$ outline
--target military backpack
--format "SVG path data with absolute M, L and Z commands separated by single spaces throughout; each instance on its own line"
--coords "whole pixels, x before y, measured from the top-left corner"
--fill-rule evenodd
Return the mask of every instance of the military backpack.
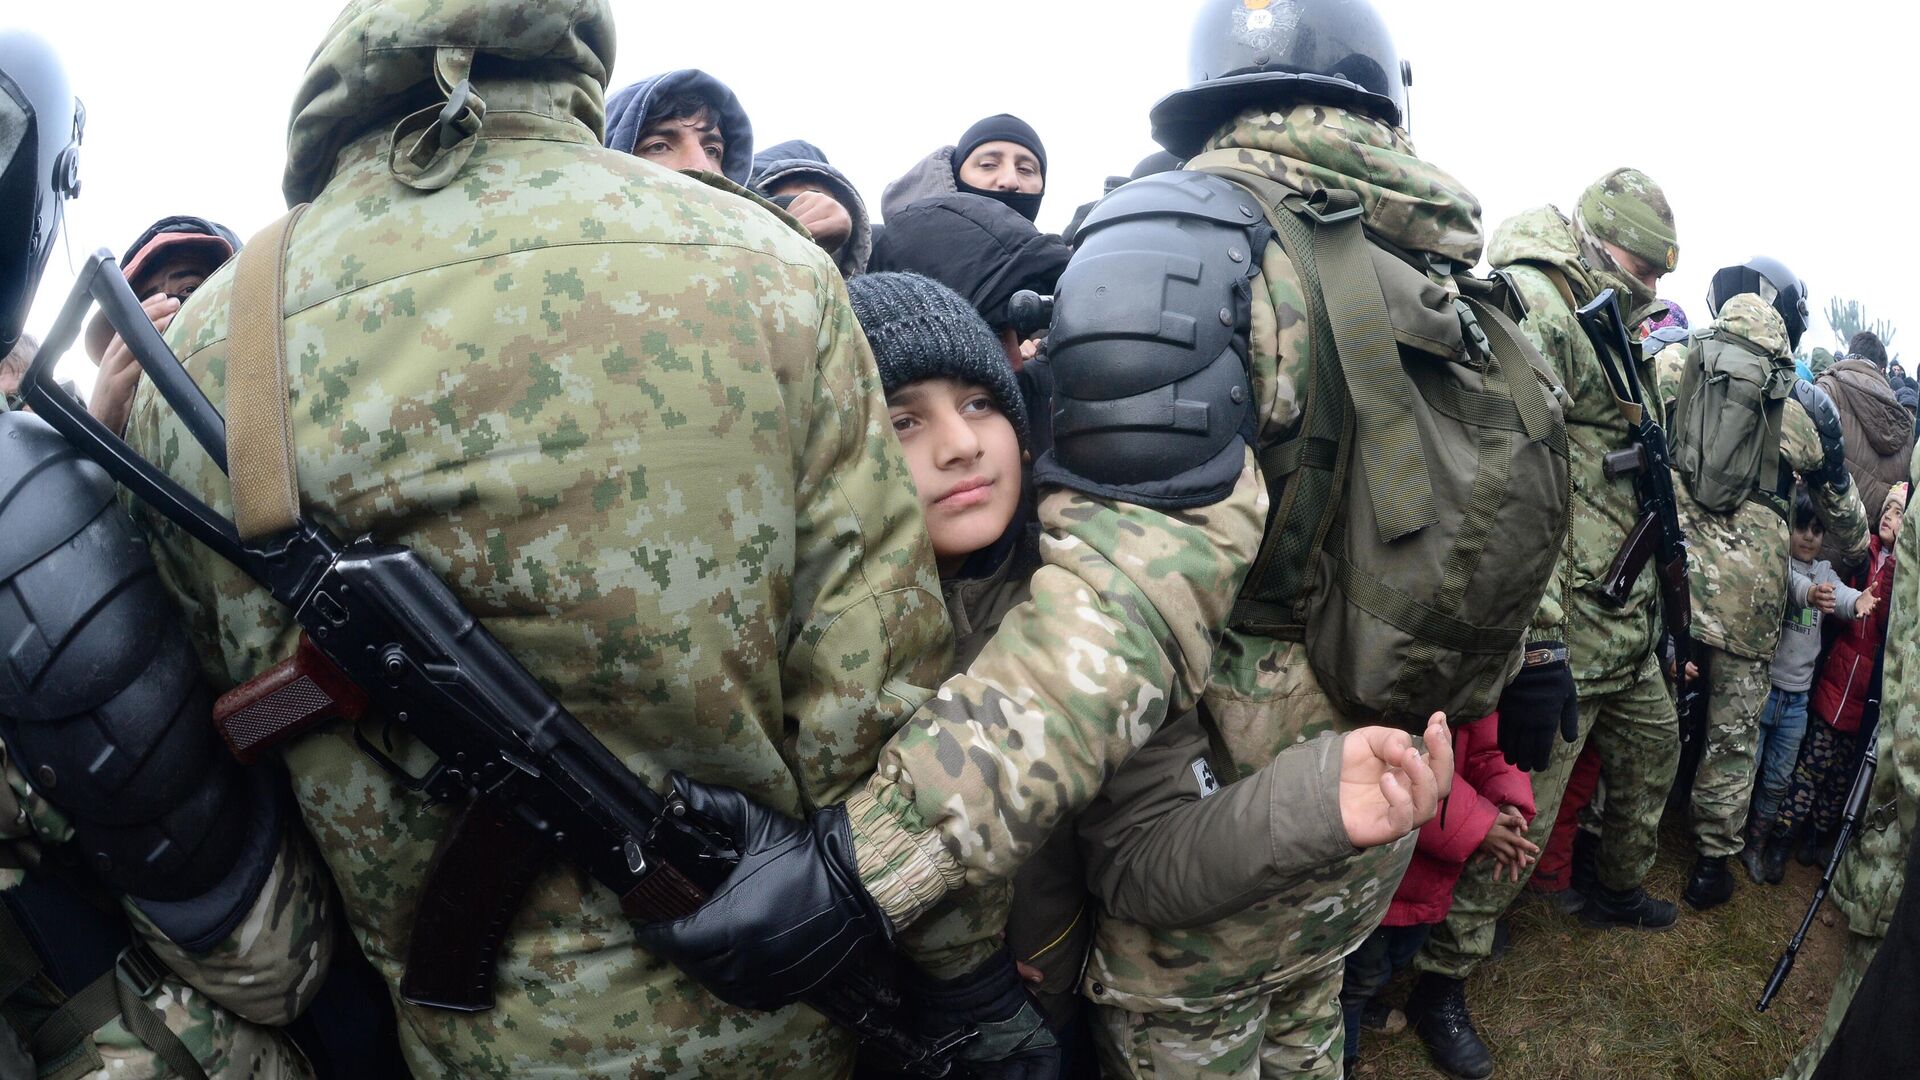
M 1702 329 L 1689 335 L 1680 390 L 1672 411 L 1672 451 L 1675 465 L 1692 500 L 1711 513 L 1729 514 L 1748 501 L 1758 501 L 1786 517 L 1786 506 L 1773 486 L 1779 474 L 1781 432 L 1785 403 L 1797 378 L 1792 358 L 1773 354 L 1725 328 Z
M 1394 248 L 1365 231 L 1357 195 L 1330 189 L 1308 198 L 1265 178 L 1225 168 L 1214 173 L 1254 193 L 1297 271 L 1309 306 L 1310 356 L 1301 423 L 1291 439 L 1261 449 L 1259 459 L 1271 500 L 1266 536 L 1232 614 L 1235 629 L 1303 643 L 1320 686 L 1346 715 L 1407 723 L 1438 710 L 1458 719 L 1486 716 L 1518 666 L 1541 598 L 1560 564 L 1572 500 L 1567 437 L 1554 374 L 1515 325 L 1524 312 L 1505 279 L 1475 279 L 1463 267 Z

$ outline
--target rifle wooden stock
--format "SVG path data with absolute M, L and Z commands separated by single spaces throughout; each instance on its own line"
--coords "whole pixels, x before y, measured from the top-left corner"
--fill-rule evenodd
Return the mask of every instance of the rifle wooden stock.
M 1634 585 L 1655 553 L 1660 539 L 1660 526 L 1654 514 L 1644 514 L 1617 553 L 1603 580 L 1600 596 L 1604 603 L 1613 608 L 1623 607 L 1627 601 Z
M 234 757 L 244 764 L 253 764 L 268 749 L 333 718 L 355 723 L 365 712 L 369 698 L 302 633 L 294 656 L 218 698 L 213 709 L 213 723 Z

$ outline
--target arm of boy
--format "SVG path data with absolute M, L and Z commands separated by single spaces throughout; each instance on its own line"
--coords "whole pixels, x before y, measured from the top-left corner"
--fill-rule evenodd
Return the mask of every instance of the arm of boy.
M 1810 593 L 1814 586 L 1814 582 L 1812 578 L 1796 570 L 1790 569 L 1789 607 L 1795 609 L 1810 606 Z
M 1452 770 L 1452 752 L 1443 719 L 1429 725 L 1424 759 L 1404 732 L 1380 727 L 1327 735 L 1287 750 L 1254 775 L 1200 795 L 1214 780 L 1204 757 L 1205 735 L 1191 718 L 1170 726 L 1111 781 L 1078 822 L 1089 890 L 1111 915 L 1170 930 L 1207 925 L 1276 893 L 1301 876 L 1352 856 L 1357 849 L 1392 842 L 1432 819 Z

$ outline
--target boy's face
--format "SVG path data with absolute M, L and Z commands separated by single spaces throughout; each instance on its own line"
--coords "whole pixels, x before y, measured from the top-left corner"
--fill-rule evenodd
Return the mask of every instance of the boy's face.
M 1894 502 L 1885 508 L 1879 524 L 1879 535 L 1884 545 L 1892 545 L 1897 541 L 1903 526 L 1905 507 L 1898 502 Z
M 1793 558 L 1803 562 L 1814 562 L 1817 558 L 1824 538 L 1824 531 L 1817 519 L 1804 525 L 1796 526 L 1791 532 L 1791 553 Z
M 942 574 L 952 573 L 972 554 L 997 542 L 1012 521 L 1019 502 L 1022 483 L 1022 454 L 1014 427 L 984 387 L 950 379 L 940 378 L 917 381 L 895 389 L 887 396 L 891 422 L 909 465 Z

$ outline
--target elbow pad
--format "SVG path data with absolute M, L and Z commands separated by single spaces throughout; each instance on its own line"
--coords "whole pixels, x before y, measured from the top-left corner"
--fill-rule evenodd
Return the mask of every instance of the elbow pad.
M 116 498 L 116 487 L 103 470 L 71 449 L 44 421 L 25 413 L 6 413 L 0 421 L 0 608 L 0 735 L 35 790 L 69 819 L 83 863 L 101 882 L 158 913 L 166 933 L 184 947 L 210 947 L 245 913 L 272 867 L 282 808 L 267 772 L 244 769 L 227 754 L 210 720 L 214 696 L 142 538 Z
M 1846 465 L 1843 429 L 1837 409 L 1827 392 L 1805 379 L 1797 379 L 1793 389 L 1794 396 L 1812 421 L 1819 435 L 1823 453 L 1823 465 L 1820 479 L 1836 493 L 1844 493 L 1852 482 Z
M 1166 511 L 1208 505 L 1225 499 L 1237 481 L 1258 423 L 1250 380 L 1248 339 L 1253 283 L 1272 232 L 1251 194 L 1230 181 L 1203 173 L 1174 172 L 1143 178 L 1114 191 L 1089 214 L 1076 236 L 1078 247 L 1056 290 L 1049 345 L 1053 381 L 1052 446 L 1034 466 L 1035 482 Z

